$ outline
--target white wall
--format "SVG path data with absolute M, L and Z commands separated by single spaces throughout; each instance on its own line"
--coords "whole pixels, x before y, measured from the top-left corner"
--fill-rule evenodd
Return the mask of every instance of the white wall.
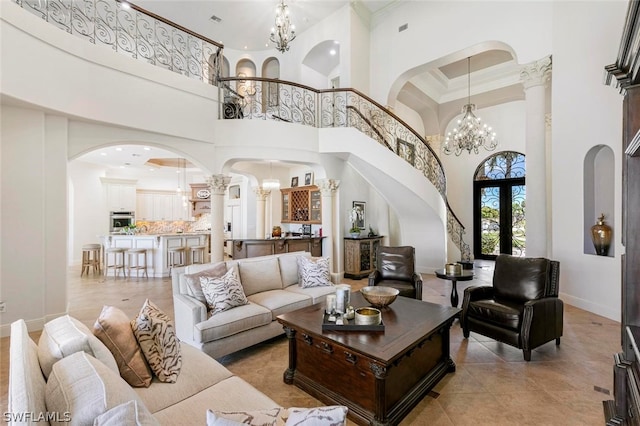
M 592 147 L 600 144 L 607 145 L 613 150 L 615 162 L 615 222 L 614 235 L 619 236 L 621 231 L 621 219 L 622 97 L 616 90 L 602 83 L 603 67 L 615 61 L 626 10 L 627 2 L 554 2 L 554 23 L 552 153 L 552 227 L 554 257 L 561 262 L 560 289 L 563 299 L 568 303 L 616 320 L 620 320 L 621 255 L 623 249 L 617 237 L 614 258 L 583 254 L 583 164 L 585 156 Z
M 473 182 L 474 174 L 477 167 L 493 154 L 500 151 L 516 151 L 525 154 L 525 108 L 524 101 L 518 101 L 478 110 L 474 113 L 484 122 L 492 126 L 497 133 L 499 144 L 496 150 L 492 152 L 481 149 L 479 154 L 469 154 L 465 151 L 459 156 L 445 154 L 437 152 L 445 170 L 447 181 L 447 197 L 452 208 L 465 228 L 464 240 L 471 248 L 473 254 Z M 455 125 L 458 118 L 457 116 L 448 124 L 446 132 L 451 131 Z
M 67 297 L 66 283 L 67 199 L 66 165 L 67 147 L 67 120 L 38 111 L 3 105 L 0 124 L 0 193 L 2 201 L 0 215 L 0 227 L 2 234 L 0 245 L 0 299 L 6 302 L 6 312 L 0 315 L 2 326 L 0 333 L 7 336 L 10 323 L 21 318 L 25 319 L 30 329 L 40 329 L 45 321 L 65 313 Z

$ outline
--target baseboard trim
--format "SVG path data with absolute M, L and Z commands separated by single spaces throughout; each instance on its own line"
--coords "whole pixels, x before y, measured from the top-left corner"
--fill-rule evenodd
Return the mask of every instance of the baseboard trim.
M 67 314 L 66 311 L 62 313 L 46 315 L 44 318 L 39 318 L 35 319 L 25 320 L 28 332 L 38 331 L 42 330 L 45 324 L 50 321 L 54 319 Z M 0 337 L 10 337 L 11 324 L 2 324 L 0 327 Z
M 561 299 L 567 304 L 584 310 L 607 318 L 617 322 L 621 322 L 621 312 L 617 310 L 608 308 L 604 306 L 564 293 L 560 292 L 558 297 Z

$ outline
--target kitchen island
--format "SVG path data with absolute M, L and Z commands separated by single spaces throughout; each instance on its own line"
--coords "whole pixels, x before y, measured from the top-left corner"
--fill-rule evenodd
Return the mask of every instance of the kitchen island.
M 232 247 L 232 255 L 233 259 L 238 259 L 254 257 L 299 251 L 303 251 L 310 252 L 312 256 L 317 257 L 322 256 L 322 239 L 325 237 L 318 237 L 306 236 L 300 237 L 296 236 L 294 237 L 287 237 L 267 239 L 238 239 L 226 240 Z
M 113 234 L 99 237 L 103 246 L 103 253 L 106 249 L 115 247 L 122 248 L 143 248 L 147 250 L 147 270 L 149 276 L 158 277 L 169 277 L 170 271 L 167 252 L 169 248 L 178 247 L 182 246 L 187 248 L 185 254 L 186 260 L 186 264 L 190 264 L 192 260 L 190 256 L 190 247 L 202 245 L 207 246 L 205 253 L 205 262 L 209 262 L 208 249 L 210 232 L 191 232 L 187 233 L 145 234 L 135 234 L 131 235 L 123 234 Z

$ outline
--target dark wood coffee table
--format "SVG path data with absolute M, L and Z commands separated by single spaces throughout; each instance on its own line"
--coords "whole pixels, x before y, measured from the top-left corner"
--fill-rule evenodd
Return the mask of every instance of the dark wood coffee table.
M 393 304 L 382 310 L 382 320 L 385 327 L 384 331 L 322 331 L 324 303 L 318 304 L 277 316 L 278 321 L 283 324 L 289 343 L 289 366 L 284 373 L 284 383 L 294 384 L 326 404 L 346 405 L 349 409 L 349 417 L 358 424 L 385 425 L 398 424 L 425 395 L 449 372 L 455 371 L 455 364 L 449 354 L 450 344 L 449 335 L 450 327 L 460 310 L 455 308 L 398 296 Z M 356 307 L 369 306 L 358 291 L 351 294 L 351 305 Z

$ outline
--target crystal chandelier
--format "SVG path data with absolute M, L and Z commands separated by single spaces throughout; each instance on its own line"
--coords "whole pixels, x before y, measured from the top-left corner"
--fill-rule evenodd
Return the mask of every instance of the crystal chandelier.
M 470 56 L 468 59 L 468 102 L 462 109 L 463 117 L 457 121 L 457 125 L 452 132 L 448 133 L 443 146 L 443 152 L 448 155 L 454 153 L 458 157 L 464 149 L 470 154 L 473 150 L 477 155 L 479 152 L 479 148 L 484 147 L 488 152 L 493 150 L 497 147 L 496 133 L 492 131 L 492 127 L 481 123 L 481 118 L 475 116 L 473 112 L 476 106 L 470 102 Z
M 288 6 L 281 0 L 281 1 L 276 10 L 275 27 L 271 29 L 270 41 L 276 45 L 276 49 L 282 53 L 283 53 L 289 50 L 289 43 L 294 40 L 296 36 L 295 31 L 295 26 L 290 22 Z

